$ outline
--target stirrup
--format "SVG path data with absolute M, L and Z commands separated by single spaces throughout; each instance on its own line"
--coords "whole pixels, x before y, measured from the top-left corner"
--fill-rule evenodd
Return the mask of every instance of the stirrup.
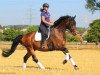
M 40 48 L 45 48 L 44 44 L 42 44 Z
M 41 48 L 45 48 L 45 46 L 41 46 Z

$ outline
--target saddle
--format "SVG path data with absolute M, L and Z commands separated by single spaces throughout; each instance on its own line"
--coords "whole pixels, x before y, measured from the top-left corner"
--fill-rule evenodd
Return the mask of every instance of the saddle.
M 38 30 L 35 34 L 35 41 L 41 41 L 42 40 L 42 36 L 41 32 L 38 32 Z M 46 39 L 47 41 L 50 35 L 50 32 L 49 31 L 48 36 Z

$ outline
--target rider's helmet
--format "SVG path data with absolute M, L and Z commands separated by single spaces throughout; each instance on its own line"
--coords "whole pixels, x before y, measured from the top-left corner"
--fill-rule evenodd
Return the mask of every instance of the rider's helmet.
M 44 3 L 43 6 L 44 7 L 48 7 L 49 9 L 49 4 L 48 3 Z

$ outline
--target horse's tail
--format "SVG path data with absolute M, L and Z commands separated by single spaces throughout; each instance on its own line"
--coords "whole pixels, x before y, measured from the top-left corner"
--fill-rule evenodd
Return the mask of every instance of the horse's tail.
M 3 50 L 2 55 L 4 57 L 9 57 L 13 52 L 14 54 L 14 52 L 16 49 L 18 44 L 21 43 L 22 35 L 17 36 L 15 39 L 14 39 L 10 50 L 9 51 L 5 50 Z

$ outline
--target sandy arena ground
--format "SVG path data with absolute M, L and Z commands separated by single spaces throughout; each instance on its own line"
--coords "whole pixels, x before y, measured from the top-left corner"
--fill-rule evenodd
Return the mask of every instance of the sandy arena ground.
M 66 63 L 68 64 L 63 65 L 62 62 L 65 58 L 65 56 L 62 52 L 58 51 L 48 52 L 42 52 L 36 51 L 36 54 L 40 62 L 44 65 L 46 69 L 44 70 L 39 69 L 36 63 L 32 61 L 32 58 L 30 57 L 27 63 L 27 69 L 25 70 L 22 69 L 23 60 L 23 56 L 26 54 L 26 50 L 22 47 L 18 49 L 10 56 L 11 57 L 5 58 L 0 55 L 0 70 L 0 75 L 100 75 L 100 49 L 94 49 L 90 50 L 92 49 L 76 50 L 69 50 L 70 53 L 73 58 L 78 65 L 79 66 L 79 70 L 74 70 L 74 69 L 70 62 Z M 8 46 L 7 44 L 6 46 L 2 46 L 2 48 L 7 46 Z M 2 53 L 1 49 L 0 51 L 0 54 Z M 25 50 L 22 50 L 23 49 Z

